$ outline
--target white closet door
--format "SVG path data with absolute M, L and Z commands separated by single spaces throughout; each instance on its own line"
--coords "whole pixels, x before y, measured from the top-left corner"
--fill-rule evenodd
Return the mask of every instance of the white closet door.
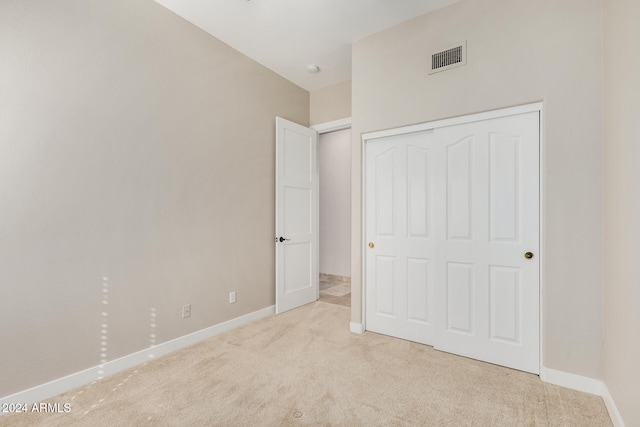
M 441 350 L 534 373 L 539 371 L 539 112 L 534 112 L 370 140 L 365 144 L 365 277 L 366 283 L 365 306 L 366 329 L 434 346 Z
M 436 129 L 439 163 L 439 190 L 436 196 L 437 212 L 436 245 L 439 256 L 436 262 L 436 298 L 438 302 L 438 332 L 434 345 L 437 349 L 534 373 L 539 371 L 539 112 Z
M 432 194 L 433 130 L 376 140 L 367 144 L 366 157 L 366 238 L 368 244 L 366 248 L 366 326 L 369 330 L 427 344 L 432 344 L 434 315 L 433 284 L 433 262 L 434 246 L 431 221 Z

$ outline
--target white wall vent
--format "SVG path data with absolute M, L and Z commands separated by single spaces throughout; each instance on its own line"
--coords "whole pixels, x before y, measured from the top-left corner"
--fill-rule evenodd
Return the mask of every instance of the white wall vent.
M 466 64 L 466 41 L 456 46 L 436 53 L 431 55 L 431 63 L 429 73 L 430 74 L 446 70 Z

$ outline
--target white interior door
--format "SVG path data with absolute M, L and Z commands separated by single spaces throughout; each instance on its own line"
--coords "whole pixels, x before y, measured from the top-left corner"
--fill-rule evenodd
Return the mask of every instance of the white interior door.
M 436 129 L 440 163 L 439 180 L 441 190 L 438 194 L 438 224 L 436 238 L 438 250 L 444 255 L 436 267 L 439 330 L 434 345 L 437 349 L 534 373 L 539 373 L 539 112 L 524 114 Z
M 365 240 L 374 246 L 365 247 L 365 329 L 432 345 L 437 349 L 538 374 L 539 363 L 539 112 L 522 114 L 376 139 L 367 142 L 365 149 Z
M 366 279 L 367 283 L 366 304 L 366 326 L 369 330 L 425 344 L 432 344 L 434 319 L 433 276 L 434 244 L 431 215 L 433 191 L 433 130 L 379 139 L 367 144 L 365 188 L 366 200 Z
M 277 117 L 276 122 L 276 296 L 276 312 L 280 313 L 317 300 L 319 291 L 318 286 L 318 174 L 316 152 L 318 135 L 316 131 L 284 119 Z

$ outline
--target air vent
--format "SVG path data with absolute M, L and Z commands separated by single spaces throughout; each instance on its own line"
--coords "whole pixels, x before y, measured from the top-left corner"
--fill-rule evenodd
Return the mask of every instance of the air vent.
M 431 59 L 431 65 L 429 74 L 447 70 L 459 66 L 466 64 L 466 41 L 454 47 L 432 54 Z

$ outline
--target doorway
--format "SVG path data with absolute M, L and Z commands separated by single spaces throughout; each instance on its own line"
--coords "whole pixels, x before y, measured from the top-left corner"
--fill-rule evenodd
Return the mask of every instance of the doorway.
M 350 167 L 351 128 L 328 132 L 320 133 L 318 147 L 319 195 L 319 301 L 350 307 L 351 303 L 350 258 L 350 206 L 351 202 L 350 189 L 351 182 Z

